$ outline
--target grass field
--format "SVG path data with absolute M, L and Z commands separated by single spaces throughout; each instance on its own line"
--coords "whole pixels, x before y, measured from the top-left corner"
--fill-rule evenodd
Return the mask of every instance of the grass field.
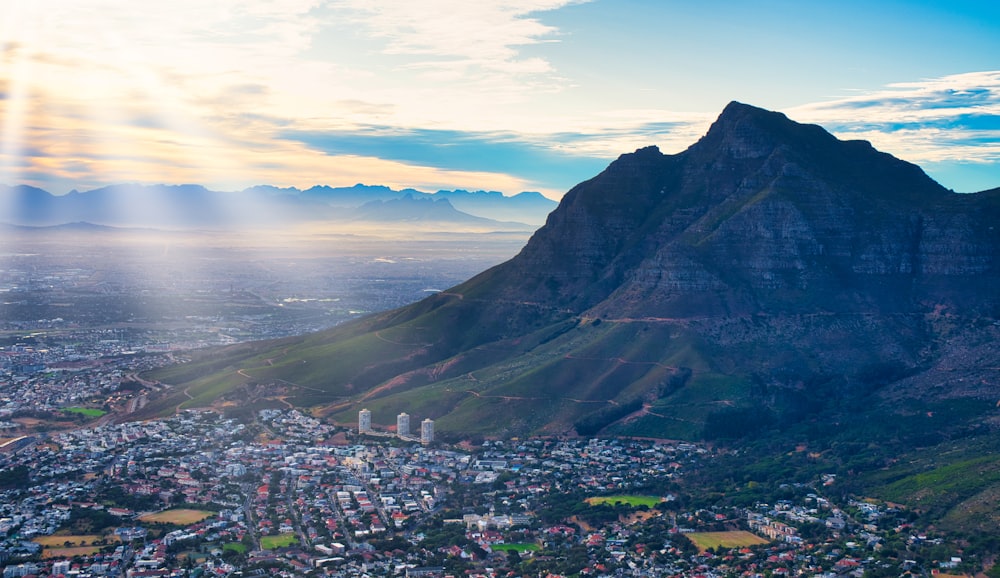
M 104 535 L 88 534 L 86 535 L 55 535 L 36 537 L 32 541 L 43 546 L 42 559 L 69 558 L 77 556 L 90 556 L 100 552 L 101 546 L 92 545 L 99 540 L 104 540 L 108 543 L 116 543 L 120 539 L 114 535 Z M 64 546 L 68 541 L 72 546 Z
M 587 498 L 586 501 L 589 505 L 596 505 L 605 503 L 613 505 L 618 503 L 622 503 L 632 507 L 644 505 L 651 508 L 661 503 L 661 498 L 653 496 L 623 495 L 615 495 L 613 496 L 604 496 Z
M 68 408 L 63 408 L 63 411 L 69 413 L 74 413 L 83 415 L 89 418 L 95 418 L 104 416 L 108 412 L 98 409 L 93 408 L 73 407 Z
M 247 546 L 241 543 L 237 542 L 231 542 L 223 545 L 222 550 L 225 551 L 234 551 L 240 554 L 245 554 L 248 550 Z
M 55 535 L 35 537 L 32 541 L 41 545 L 45 548 L 50 548 L 63 547 L 66 542 L 69 542 L 75 546 L 90 546 L 96 541 L 101 540 L 105 540 L 110 543 L 119 541 L 119 537 L 112 535 L 104 535 L 89 534 L 85 535 Z
M 265 536 L 261 537 L 261 549 L 270 550 L 290 546 L 298 543 L 298 540 L 295 534 L 289 533 L 272 536 Z
M 536 543 L 514 543 L 512 544 L 496 544 L 490 546 L 491 550 L 496 551 L 518 551 L 516 552 L 537 551 L 541 549 Z
M 688 538 L 697 546 L 700 551 L 704 551 L 710 548 L 732 548 L 766 544 L 767 540 L 747 531 L 733 531 L 729 532 L 700 532 L 683 534 Z
M 156 513 L 144 515 L 139 518 L 141 521 L 149 523 L 166 523 L 180 525 L 188 525 L 196 523 L 213 516 L 214 512 L 200 510 L 186 509 L 173 509 Z
M 42 559 L 53 559 L 72 558 L 78 556 L 92 556 L 100 552 L 101 547 L 95 546 L 80 546 L 78 547 L 44 548 L 42 554 Z

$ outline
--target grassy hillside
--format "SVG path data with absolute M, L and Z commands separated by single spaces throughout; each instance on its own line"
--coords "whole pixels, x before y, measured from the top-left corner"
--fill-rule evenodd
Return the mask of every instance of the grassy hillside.
M 174 385 L 170 394 L 148 406 L 147 412 L 164 414 L 180 409 L 255 397 L 276 397 L 342 423 L 353 423 L 360 408 L 372 409 L 376 423 L 391 424 L 399 411 L 437 420 L 437 430 L 443 435 L 522 435 L 534 433 L 604 433 L 695 439 L 702 435 L 706 418 L 719 408 L 744 405 L 748 398 L 745 380 L 721 375 L 706 361 L 699 337 L 677 325 L 661 323 L 616 322 L 574 318 L 556 321 L 514 339 L 490 340 L 490 330 L 481 332 L 478 346 L 450 345 L 445 319 L 456 314 L 447 308 L 433 308 L 380 330 L 385 319 L 369 321 L 364 328 L 350 327 L 299 338 L 238 346 L 198 358 L 188 364 L 152 372 L 149 377 Z

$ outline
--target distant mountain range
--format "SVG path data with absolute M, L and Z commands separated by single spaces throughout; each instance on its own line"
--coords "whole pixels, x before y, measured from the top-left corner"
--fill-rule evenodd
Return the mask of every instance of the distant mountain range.
M 459 223 L 504 229 L 529 229 L 541 224 L 557 203 L 537 193 L 527 192 L 509 197 L 497 192 L 442 191 L 426 193 L 410 189 L 395 191 L 386 187 L 359 185 L 342 188 L 318 186 L 305 190 L 259 186 L 236 192 L 216 192 L 197 185 L 119 185 L 56 196 L 34 186 L 0 186 L 0 206 L 5 209 L 0 221 L 13 225 L 49 226 L 80 222 L 117 227 L 188 228 L 237 228 L 251 226 L 284 226 L 300 222 L 382 222 Z

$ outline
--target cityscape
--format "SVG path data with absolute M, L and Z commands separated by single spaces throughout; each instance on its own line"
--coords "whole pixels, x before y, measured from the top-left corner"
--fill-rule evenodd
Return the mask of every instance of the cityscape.
M 891 504 L 841 497 L 837 474 L 823 474 L 813 481 L 782 484 L 775 502 L 720 505 L 717 498 L 691 492 L 698 475 L 727 459 L 726 454 L 699 444 L 647 440 L 591 439 L 490 440 L 471 450 L 330 426 L 295 410 L 266 409 L 238 420 L 209 411 L 186 411 L 169 418 L 68 430 L 5 448 L 0 453 L 5 478 L 0 507 L 0 555 L 6 576 L 128 577 L 133 578 L 204 575 L 347 576 L 685 576 L 770 575 L 859 576 L 869 573 L 949 574 L 972 568 L 981 561 L 952 548 L 929 528 L 915 526 L 912 513 Z

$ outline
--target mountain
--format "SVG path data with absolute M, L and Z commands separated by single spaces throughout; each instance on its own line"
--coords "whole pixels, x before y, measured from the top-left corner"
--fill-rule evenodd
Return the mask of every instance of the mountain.
M 89 222 L 113 227 L 194 228 L 223 229 L 253 227 L 284 227 L 311 222 L 344 223 L 367 220 L 377 223 L 392 221 L 415 221 L 454 224 L 462 223 L 501 229 L 532 230 L 532 225 L 506 222 L 508 216 L 523 217 L 528 221 L 540 221 L 556 203 L 542 197 L 541 203 L 529 193 L 508 197 L 495 193 L 463 193 L 456 196 L 479 215 L 462 212 L 450 204 L 446 195 L 430 194 L 412 190 L 394 191 L 385 187 L 356 186 L 349 188 L 314 187 L 305 191 L 267 186 L 257 186 L 238 192 L 217 192 L 198 185 L 115 185 L 83 192 L 74 191 L 58 197 L 35 187 L 0 187 L 0 201 L 6 209 L 3 221 L 11 224 L 33 226 L 51 226 L 74 222 Z M 415 200 L 442 201 L 437 210 L 428 212 L 429 204 L 411 202 Z M 409 208 L 418 212 L 411 215 L 404 214 Z
M 110 233 L 130 230 L 122 229 L 84 222 L 74 222 L 57 225 L 39 227 L 22 225 L 11 225 L 4 223 L 0 223 L 0 230 L 18 232 L 46 234 L 56 232 L 81 233 Z
M 66 195 L 56 196 L 40 189 L 24 187 L 0 187 L 0 197 L 8 208 L 3 217 L 4 221 L 11 224 L 45 227 L 77 222 L 86 222 L 115 227 L 161 227 L 165 228 L 220 227 L 267 224 L 272 221 L 291 219 L 316 219 L 315 208 L 284 206 L 277 197 L 264 200 L 248 195 L 237 198 L 235 194 L 211 191 L 199 185 L 126 185 L 109 186 L 84 192 L 72 191 Z
M 502 221 L 524 222 L 531 224 L 543 224 L 547 215 L 555 208 L 556 203 L 537 192 L 522 192 L 510 197 L 505 196 L 498 192 L 454 190 L 440 190 L 432 195 L 436 198 L 443 198 L 449 200 L 456 209 L 476 216 L 487 217 Z
M 494 220 L 478 217 L 459 211 L 451 204 L 447 198 L 437 199 L 429 197 L 415 199 L 412 195 L 408 194 L 401 198 L 393 198 L 386 200 L 369 201 L 351 213 L 357 219 L 370 222 L 441 222 L 475 224 L 488 226 L 498 222 Z
M 54 224 L 44 220 L 47 216 L 55 212 L 56 198 L 44 190 L 34 187 L 22 185 L 12 187 L 0 186 L 0 201 L 5 209 L 4 221 L 10 224 L 34 225 L 39 224 Z
M 432 194 L 411 189 L 405 189 L 397 191 L 385 186 L 371 186 L 358 184 L 352 187 L 339 187 L 317 186 L 300 192 L 301 197 L 339 207 L 357 207 L 373 201 L 389 201 L 409 197 L 415 199 L 448 200 L 455 209 L 471 215 L 490 219 L 541 225 L 557 203 L 536 192 L 522 192 L 510 197 L 495 191 L 440 190 Z
M 151 407 L 163 412 L 220 401 L 262 402 L 274 395 L 345 423 L 354 422 L 360 407 L 371 409 L 375 423 L 389 423 L 398 412 L 434 418 L 439 435 L 456 439 L 472 435 L 609 434 L 685 439 L 734 440 L 770 439 L 818 448 L 813 454 L 846 472 L 892 472 L 900 452 L 975 439 L 993 440 L 998 423 L 1000 341 L 1000 189 L 965 195 L 948 192 L 916 166 L 878 151 L 865 141 L 840 141 L 818 126 L 798 124 L 781 114 L 734 102 L 728 105 L 703 138 L 680 154 L 665 155 L 653 146 L 620 157 L 601 174 L 572 188 L 518 255 L 460 285 L 402 309 L 386 312 L 322 333 L 267 343 L 243 344 L 155 374 L 156 378 L 179 387 Z M 989 475 L 990 486 L 975 486 L 976 491 L 1000 491 L 1000 477 Z M 992 457 L 989 471 L 1000 472 L 1000 458 Z M 898 482 L 920 472 L 900 470 Z
M 301 197 L 316 200 L 333 206 L 344 207 L 357 207 L 372 201 L 387 201 L 401 198 L 406 195 L 419 198 L 429 198 L 430 194 L 406 188 L 402 191 L 397 191 L 385 186 L 373 186 L 358 184 L 351 187 L 341 187 L 315 186 L 300 192 Z

